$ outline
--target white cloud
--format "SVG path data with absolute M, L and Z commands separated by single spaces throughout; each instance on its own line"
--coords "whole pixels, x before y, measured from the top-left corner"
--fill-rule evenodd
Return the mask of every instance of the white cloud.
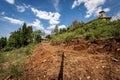
M 25 8 L 30 8 L 30 5 L 26 5 L 24 2 L 23 5 Z
M 93 15 L 98 15 L 99 12 L 97 12 L 103 10 L 107 12 L 111 10 L 108 8 L 102 9 L 102 6 L 105 2 L 105 0 L 93 0 L 95 1 L 91 0 L 76 0 L 73 2 L 72 9 L 82 4 L 83 3 L 87 10 L 86 12 L 86 16 L 84 17 L 88 18 Z
M 5 15 L 5 14 L 4 10 L 1 14 L 1 15 Z
M 53 25 L 56 25 L 60 23 L 59 18 L 60 18 L 60 14 L 56 12 L 57 13 L 52 13 L 53 17 L 52 15 L 50 19 L 49 18 L 49 23 Z
M 73 2 L 72 9 L 76 7 L 77 6 L 78 6 L 82 3 L 88 1 L 86 0 L 76 0 Z
M 27 24 L 30 25 L 36 28 L 36 29 L 43 30 L 44 30 L 43 24 L 41 24 L 40 20 L 36 19 L 33 23 Z
M 45 30 L 43 31 L 47 34 L 51 34 L 52 30 L 54 29 L 56 25 L 51 25 Z M 67 27 L 65 25 L 61 25 L 57 27 L 59 28 L 57 29 L 62 29 Z
M 98 16 L 100 11 L 102 11 L 102 10 L 106 12 L 109 12 L 110 10 L 111 9 L 107 8 L 102 9 L 102 7 L 99 7 L 95 10 L 94 15 L 94 16 Z
M 113 16 L 111 20 L 113 21 L 116 20 L 120 19 L 120 12 L 117 13 L 117 14 Z
M 87 12 L 86 18 L 90 17 L 97 9 L 98 11 L 98 6 L 102 5 L 103 3 L 104 5 L 105 0 L 98 0 L 92 1 L 94 0 L 90 0 L 86 1 L 84 5 L 86 6 L 87 10 L 86 14 Z
M 16 8 L 17 6 L 17 11 L 20 12 L 24 12 L 25 10 L 26 9 L 30 7 L 30 5 L 22 4 L 24 5 L 17 5 Z
M 53 0 L 53 4 L 57 12 L 59 12 L 59 0 Z
M 44 30 L 45 34 L 48 34 L 46 35 L 51 34 L 51 30 L 46 30 L 48 29 Z
M 102 11 L 102 7 L 98 7 L 94 12 L 94 16 L 98 16 L 100 11 Z
M 50 24 L 51 25 L 55 25 L 59 24 L 60 20 L 59 22 L 59 19 L 61 15 L 57 12 L 51 12 L 43 11 L 33 8 L 31 8 L 32 12 L 39 18 L 41 19 L 48 20 Z
M 46 35 L 51 34 L 51 30 L 47 29 L 45 29 L 43 25 L 40 21 L 41 20 L 35 19 L 37 20 L 33 21 L 33 23 L 29 23 L 28 26 L 32 26 L 36 28 L 34 29 L 41 30 L 44 32 L 46 33 L 44 34 L 48 34 Z
M 56 25 L 51 25 L 46 29 L 54 29 Z M 58 29 L 66 28 L 66 26 L 65 25 L 62 25 L 58 26 Z
M 51 34 L 51 30 L 45 29 L 43 25 L 40 21 L 41 20 L 35 19 L 35 21 L 33 21 L 33 22 L 28 24 L 28 26 L 32 26 L 36 28 L 34 29 L 40 30 L 44 32 L 46 33 L 44 34 L 48 34 L 46 35 Z
M 109 12 L 111 10 L 108 8 L 102 9 L 106 12 Z
M 25 7 L 23 6 L 15 6 L 17 7 L 17 11 L 22 12 L 24 12 L 25 11 Z
M 46 29 L 54 29 L 56 25 L 51 25 Z
M 67 27 L 65 25 L 61 25 L 57 27 L 59 28 L 57 29 L 62 29 Z
M 3 19 L 11 23 L 21 25 L 25 22 L 24 21 L 16 19 L 9 17 L 5 17 L 7 16 L 3 17 Z
M 4 0 L 10 4 L 14 4 L 15 2 L 15 0 Z

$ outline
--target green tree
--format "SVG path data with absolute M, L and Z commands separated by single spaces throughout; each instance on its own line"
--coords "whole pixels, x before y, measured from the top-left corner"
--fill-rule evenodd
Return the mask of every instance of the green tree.
M 27 39 L 27 27 L 25 22 L 22 27 L 21 38 L 21 40 L 22 46 L 26 46 L 28 44 Z
M 43 33 L 39 30 L 37 30 L 33 32 L 34 38 L 34 42 L 37 43 L 41 42 L 41 37 Z
M 21 47 L 20 34 L 19 36 L 20 32 L 18 31 L 14 31 L 16 32 L 12 32 L 8 40 L 8 45 L 9 47 L 13 47 L 17 48 Z
M 72 31 L 76 29 L 79 25 L 79 22 L 76 20 L 75 19 L 69 27 L 68 26 L 68 31 Z
M 28 26 L 27 31 L 27 35 L 26 33 L 27 37 L 27 41 L 28 43 L 32 43 L 33 42 L 33 38 L 32 33 L 33 33 L 32 26 Z
M 46 38 L 51 39 L 51 35 L 47 35 Z
M 32 28 L 31 26 L 27 27 L 25 22 L 22 27 L 22 30 L 20 27 L 19 30 L 16 31 L 11 33 L 11 34 L 8 40 L 8 46 L 11 47 L 20 48 L 21 46 L 25 46 L 29 44 L 31 41 L 32 43 L 32 31 L 33 33 Z
M 35 43 L 40 43 L 41 41 L 41 36 L 40 35 L 36 35 L 35 38 Z
M 77 20 L 75 20 L 73 21 L 71 26 L 73 27 L 77 27 L 79 23 Z
M 66 28 L 62 28 L 61 30 L 60 28 L 59 34 L 61 34 L 67 31 Z
M 120 39 L 120 20 L 116 20 L 118 21 L 113 21 L 111 24 L 113 29 L 112 32 L 113 37 L 118 38 L 116 39 Z
M 7 38 L 5 37 L 1 37 L 0 40 L 0 50 L 4 48 L 7 44 Z
M 56 24 L 54 31 L 53 30 L 54 34 L 58 35 L 57 34 L 59 33 L 58 26 Z

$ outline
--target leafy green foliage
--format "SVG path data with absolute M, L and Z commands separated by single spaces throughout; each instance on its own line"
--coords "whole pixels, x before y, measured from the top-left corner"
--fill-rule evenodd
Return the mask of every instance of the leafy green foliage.
M 4 37 L 0 38 L 0 51 L 8 51 L 13 50 L 13 49 L 27 46 L 27 45 L 35 42 L 36 43 L 42 42 L 41 41 L 41 36 L 44 36 L 45 34 L 45 33 L 40 31 L 40 30 L 33 31 L 32 26 L 28 26 L 28 28 L 25 22 L 22 27 L 17 30 L 18 31 L 11 32 L 11 34 L 8 39 L 8 41 L 6 37 Z
M 17 64 L 15 65 L 11 65 L 9 68 L 9 75 L 11 75 L 17 78 L 22 75 L 22 74 L 24 71 L 24 67 L 21 65 Z
M 33 33 L 32 26 L 28 26 L 27 31 L 27 35 L 26 33 L 27 37 L 27 43 L 32 43 L 33 42 L 33 38 L 32 33 Z
M 96 19 L 87 23 L 80 22 L 74 21 L 73 22 L 71 25 L 72 26 L 69 26 L 65 32 L 61 32 L 61 29 L 60 32 L 58 35 L 52 35 L 51 38 L 52 41 L 63 41 L 68 40 L 72 38 L 85 38 L 89 41 L 94 41 L 95 39 L 100 37 L 109 38 L 113 37 L 114 38 L 120 39 L 120 20 L 112 21 L 107 21 L 99 18 L 97 19 Z
M 62 28 L 59 30 L 59 34 L 65 33 L 67 31 L 66 28 Z
M 116 20 L 118 21 L 114 21 L 108 24 L 111 25 L 113 29 L 112 32 L 112 36 L 113 36 L 118 39 L 120 39 L 120 20 Z
M 41 41 L 41 36 L 40 35 L 36 35 L 35 38 L 35 43 L 40 43 Z
M 57 35 L 59 33 L 58 26 L 56 25 L 54 30 L 53 33 L 53 34 Z
M 46 38 L 51 39 L 51 35 L 47 35 Z
M 25 22 L 22 27 L 21 35 L 22 37 L 21 38 L 21 42 L 22 46 L 26 46 L 28 44 L 27 39 L 27 27 Z
M 22 47 L 18 49 L 15 49 L 11 51 L 4 52 L 0 52 L 0 80 L 4 80 L 5 77 L 11 75 L 13 75 L 15 77 L 19 77 L 24 72 L 25 68 L 24 66 L 26 66 L 24 64 L 28 61 L 26 60 L 28 55 L 30 54 L 35 47 L 35 44 L 33 43 L 30 44 L 25 47 Z
M 87 33 L 86 35 L 86 39 L 90 41 L 90 42 L 94 41 L 95 37 L 93 33 Z
M 32 42 L 32 31 L 33 33 L 32 28 L 31 26 L 27 27 L 25 22 L 22 27 L 22 30 L 21 28 L 18 30 L 14 32 L 12 32 L 8 40 L 8 46 L 10 47 L 21 48 L 19 47 L 25 46 Z
M 39 31 L 41 30 L 37 30 L 33 33 L 34 37 L 34 42 L 36 43 L 40 43 L 41 41 L 41 35 L 43 35 L 43 32 Z
M 4 54 L 0 53 L 0 63 L 6 62 L 5 61 L 5 59 Z
M 7 38 L 6 37 L 2 37 L 1 39 L 0 37 L 0 52 L 1 50 L 1 49 L 5 48 L 5 47 L 7 44 Z

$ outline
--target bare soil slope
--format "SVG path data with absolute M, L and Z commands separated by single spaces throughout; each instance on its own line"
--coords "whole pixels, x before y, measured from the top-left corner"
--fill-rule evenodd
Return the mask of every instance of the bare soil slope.
M 114 39 L 110 39 L 108 40 L 104 39 L 100 39 L 95 41 L 91 43 L 89 43 L 85 40 L 73 39 L 72 40 L 61 43 L 58 42 L 50 44 L 41 44 L 37 46 L 28 59 L 29 59 L 29 63 L 27 65 L 27 69 L 23 76 L 22 76 L 18 79 L 23 80 L 120 80 L 120 42 Z

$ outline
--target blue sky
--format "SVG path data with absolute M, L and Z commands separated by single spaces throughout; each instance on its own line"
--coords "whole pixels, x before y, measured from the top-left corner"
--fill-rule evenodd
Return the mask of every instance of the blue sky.
M 103 10 L 105 11 L 107 16 L 112 16 L 112 19 L 115 20 L 120 18 L 120 1 L 118 0 L 0 0 L 0 37 L 4 36 L 8 36 L 7 37 L 11 34 L 9 33 L 12 32 L 16 30 L 21 27 L 24 22 L 28 24 L 26 25 L 32 25 L 34 30 L 38 30 L 39 29 L 43 31 L 47 34 L 50 34 L 53 29 L 54 29 L 55 25 L 58 25 L 59 28 L 65 28 L 68 26 L 75 20 L 86 22 L 87 22 L 96 18 L 99 16 L 99 11 Z

